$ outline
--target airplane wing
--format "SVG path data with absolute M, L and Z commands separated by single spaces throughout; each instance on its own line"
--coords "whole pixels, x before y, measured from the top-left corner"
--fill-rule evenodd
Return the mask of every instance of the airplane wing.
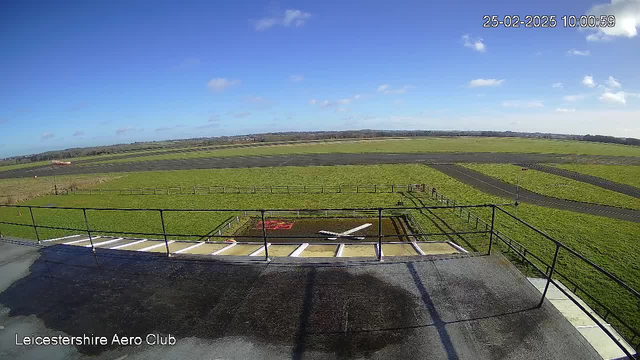
M 348 235 L 350 234 L 366 228 L 372 225 L 371 223 L 367 223 L 363 225 L 362 225 L 344 232 L 342 233 L 339 234 L 341 235 Z
M 343 235 L 335 232 L 326 231 L 322 230 L 320 231 L 319 232 L 319 233 L 327 235 L 328 235 L 338 236 Z

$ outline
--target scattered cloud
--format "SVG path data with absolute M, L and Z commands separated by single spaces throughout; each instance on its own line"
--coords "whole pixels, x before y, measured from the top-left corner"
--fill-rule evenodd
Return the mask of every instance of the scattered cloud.
M 621 91 L 616 93 L 608 92 L 603 93 L 599 98 L 600 101 L 611 104 L 622 104 L 622 105 L 626 104 L 626 97 L 624 92 Z
M 486 46 L 483 42 L 483 38 L 476 38 L 474 39 L 469 36 L 471 35 L 466 34 L 462 36 L 463 44 L 466 47 L 472 48 L 476 51 L 481 52 L 486 52 Z
M 590 51 L 588 50 L 580 50 L 572 49 L 568 51 L 567 54 L 571 56 L 588 56 L 590 55 Z
M 7 118 L 0 117 L 0 124 L 5 124 L 9 122 Z
M 220 120 L 220 116 L 216 114 L 212 115 L 211 115 L 208 120 L 209 123 L 219 122 Z
M 160 132 L 172 130 L 174 129 L 181 128 L 185 127 L 185 125 L 181 124 L 178 125 L 161 127 L 155 129 L 156 132 Z
M 292 27 L 290 26 L 298 27 L 302 26 L 311 16 L 311 13 L 295 9 L 289 9 L 282 13 L 275 16 L 262 18 L 255 22 L 255 30 L 261 31 L 269 29 L 275 26 Z
M 578 94 L 574 95 L 568 95 L 563 97 L 563 100 L 567 102 L 574 102 L 582 100 L 586 98 L 588 96 L 585 94 Z
M 593 79 L 593 76 L 584 76 L 582 83 L 583 85 L 590 88 L 594 88 L 596 85 L 596 84 Z
M 572 113 L 576 111 L 576 109 L 574 108 L 558 108 L 554 111 L 562 113 Z
M 122 135 L 130 132 L 137 131 L 137 129 L 133 127 L 129 126 L 127 127 L 125 127 L 116 129 L 115 134 L 118 135 Z
M 70 106 L 68 110 L 70 112 L 76 112 L 84 109 L 88 107 L 88 103 L 86 102 L 80 102 Z
M 543 101 L 533 100 L 535 101 L 527 101 L 514 100 L 510 101 L 504 101 L 502 104 L 503 107 L 512 108 L 540 108 L 544 107 L 544 105 Z
M 596 5 L 587 11 L 587 15 L 594 15 L 598 17 L 603 16 L 615 16 L 615 26 L 611 27 L 599 27 L 596 33 L 587 35 L 587 41 L 607 41 L 617 36 L 631 38 L 637 36 L 638 32 L 637 28 L 640 27 L 640 1 L 636 0 L 611 0 L 611 3 Z
M 471 88 L 478 87 L 499 86 L 506 80 L 503 79 L 499 80 L 495 79 L 472 79 L 468 85 Z
M 55 137 L 55 135 L 53 133 L 49 132 L 44 132 L 41 136 L 41 140 L 47 140 Z
M 239 84 L 240 80 L 229 80 L 225 78 L 216 78 L 211 80 L 210 80 L 207 85 L 208 88 L 213 92 L 221 92 L 225 90 L 227 88 L 234 85 Z
M 290 75 L 289 78 L 290 81 L 293 82 L 302 82 L 304 80 L 304 76 L 300 75 Z
M 251 112 L 237 112 L 239 113 L 234 113 L 231 115 L 235 118 L 245 118 L 251 115 Z
M 312 98 L 309 102 L 310 105 L 318 105 L 323 108 L 335 107 L 339 107 L 338 111 L 344 111 L 347 109 L 343 106 L 353 103 L 352 102 L 361 98 L 361 95 L 358 94 L 348 98 L 344 98 L 336 100 L 326 100 L 320 101 Z
M 410 89 L 414 87 L 410 85 L 406 85 L 398 88 L 391 88 L 389 84 L 381 84 L 377 89 L 377 91 L 386 94 L 404 94 Z
M 80 130 L 76 131 L 75 131 L 72 136 L 75 137 L 80 137 L 85 135 L 85 132 Z
M 563 89 L 564 86 L 563 83 L 559 82 L 557 83 L 552 84 L 552 88 L 556 88 Z
M 611 76 L 609 76 L 607 81 L 606 83 L 609 88 L 620 88 L 621 86 L 621 85 L 618 81 L 618 80 Z

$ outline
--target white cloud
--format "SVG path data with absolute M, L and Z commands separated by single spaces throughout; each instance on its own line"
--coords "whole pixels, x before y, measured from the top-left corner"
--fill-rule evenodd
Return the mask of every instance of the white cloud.
M 229 80 L 225 78 L 217 78 L 210 80 L 207 86 L 211 91 L 216 92 L 221 92 L 227 88 L 234 85 L 239 84 L 239 80 Z
M 209 116 L 208 122 L 212 123 L 219 122 L 220 120 L 220 116 L 216 114 Z
M 311 16 L 311 13 L 295 9 L 288 9 L 282 14 L 276 16 L 263 18 L 255 22 L 255 29 L 261 31 L 266 30 L 272 27 L 277 25 L 287 27 L 293 26 L 296 27 L 302 26 Z
M 637 28 L 640 27 L 640 1 L 636 0 L 611 0 L 611 3 L 593 6 L 586 14 L 599 17 L 603 15 L 607 16 L 611 15 L 615 16 L 615 27 L 599 27 L 597 32 L 588 35 L 587 40 L 592 41 L 609 40 L 613 37 L 618 36 L 631 38 L 637 36 L 638 32 Z
M 538 101 L 536 100 L 532 101 L 528 101 L 512 100 L 510 101 L 504 101 L 502 104 L 503 107 L 514 108 L 540 108 L 544 107 L 544 105 L 543 101 Z
M 251 112 L 237 112 L 239 113 L 234 113 L 231 115 L 235 118 L 245 118 L 251 115 Z
M 582 84 L 587 87 L 592 88 L 596 86 L 596 85 L 593 79 L 593 76 L 584 76 L 583 81 L 582 79 Z
M 576 109 L 574 108 L 558 108 L 554 111 L 562 113 L 572 113 L 576 111 Z
M 475 79 L 471 80 L 468 86 L 468 87 L 472 88 L 477 87 L 496 86 L 499 86 L 506 80 L 502 79 L 500 80 L 494 79 Z
M 567 102 L 574 102 L 582 100 L 586 98 L 588 96 L 585 94 L 579 94 L 575 95 L 568 95 L 563 97 L 563 100 Z
M 290 75 L 289 78 L 290 81 L 293 82 L 302 82 L 304 80 L 304 76 L 300 75 Z
M 319 101 L 315 99 L 311 99 L 309 102 L 310 105 L 318 105 L 323 108 L 335 107 L 338 106 L 340 111 L 344 111 L 347 109 L 343 107 L 352 103 L 352 102 L 361 98 L 361 95 L 358 94 L 348 98 L 344 98 L 336 100 L 327 100 Z
M 567 52 L 568 55 L 581 56 L 588 56 L 590 55 L 590 51 L 588 50 L 581 51 L 581 50 L 572 49 Z
M 481 38 L 472 39 L 468 34 L 462 36 L 463 44 L 466 48 L 467 47 L 471 48 L 479 52 L 486 52 L 486 45 L 483 43 L 483 39 Z
M 49 132 L 44 132 L 41 136 L 41 140 L 47 140 L 55 137 L 55 135 L 53 133 Z
M 602 42 L 606 41 L 610 41 L 614 38 L 608 35 L 607 35 L 603 32 L 598 32 L 587 35 L 586 40 L 588 41 L 597 42 L 602 41 Z
M 606 83 L 609 88 L 620 88 L 621 86 L 621 85 L 614 77 L 610 76 L 609 76 L 607 81 Z
M 404 94 L 410 89 L 414 87 L 410 85 L 406 85 L 402 87 L 398 88 L 391 88 L 389 84 L 382 84 L 384 85 L 380 85 L 377 89 L 378 92 L 381 92 L 385 94 Z
M 626 97 L 624 92 L 621 91 L 616 93 L 608 92 L 603 93 L 599 98 L 600 101 L 611 104 L 622 104 L 622 105 L 626 104 Z
M 563 87 L 563 83 L 559 82 L 560 83 L 556 83 L 552 84 L 552 88 L 558 88 L 562 89 Z
M 85 135 L 84 131 L 78 130 L 80 131 L 75 131 L 72 136 L 75 137 L 80 137 Z

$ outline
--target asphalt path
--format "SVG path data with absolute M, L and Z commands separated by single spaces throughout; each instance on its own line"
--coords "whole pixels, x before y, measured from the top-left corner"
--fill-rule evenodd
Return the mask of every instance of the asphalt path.
M 270 156 L 248 156 L 178 159 L 132 162 L 128 162 L 76 165 L 52 168 L 47 166 L 0 171 L 0 179 L 42 176 L 60 175 L 103 173 L 167 170 L 211 169 L 292 166 L 324 166 L 347 165 L 398 164 L 416 163 L 429 164 L 480 163 L 575 163 L 576 161 L 594 163 L 612 163 L 628 165 L 640 165 L 640 157 L 626 157 L 583 155 L 543 154 L 503 153 L 356 153 L 350 154 L 334 153 L 320 154 L 278 155 Z
M 584 174 L 560 168 L 538 164 L 521 164 L 521 165 L 535 170 L 552 174 L 591 184 L 606 189 L 614 191 L 634 197 L 639 198 L 640 200 L 640 188 L 624 184 L 619 183 L 598 177 Z
M 640 211 L 636 210 L 572 201 L 543 195 L 521 188 L 519 189 L 519 202 L 559 209 L 600 216 L 635 222 L 640 223 Z M 431 167 L 484 192 L 512 200 L 516 199 L 516 186 L 502 181 L 495 178 L 467 168 L 457 165 L 450 164 L 446 165 L 431 165 Z

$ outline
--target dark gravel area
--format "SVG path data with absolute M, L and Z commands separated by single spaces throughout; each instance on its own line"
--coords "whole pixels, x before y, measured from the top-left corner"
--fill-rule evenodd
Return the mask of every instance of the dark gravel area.
M 612 218 L 640 223 L 640 211 L 587 203 L 572 201 L 543 195 L 520 188 L 520 202 L 559 209 Z M 430 165 L 435 169 L 487 193 L 505 198 L 511 200 L 515 200 L 516 196 L 516 186 L 487 175 L 481 173 L 458 165 Z
M 516 268 L 501 255 L 376 262 L 313 263 L 309 262 L 238 263 L 157 256 L 147 254 L 100 251 L 94 255 L 90 250 L 77 247 L 54 246 L 32 251 L 28 262 L 22 261 L 10 250 L 17 245 L 0 242 L 0 271 L 14 270 L 0 297 L 2 323 L 0 357 L 15 358 L 79 359 L 91 356 L 96 359 L 323 359 L 371 358 L 382 359 L 599 359 L 598 355 L 574 327 L 547 301 L 538 309 L 540 294 Z M 92 334 L 112 338 L 115 333 L 121 336 L 173 335 L 176 345 L 105 346 L 14 347 L 15 332 L 23 336 Z

